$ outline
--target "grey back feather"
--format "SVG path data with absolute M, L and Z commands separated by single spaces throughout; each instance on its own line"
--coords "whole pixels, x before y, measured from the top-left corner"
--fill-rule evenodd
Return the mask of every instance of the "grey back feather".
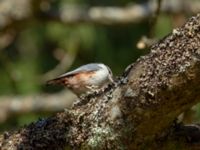
M 72 71 L 66 73 L 60 76 L 59 77 L 59 78 L 62 77 L 74 75 L 81 72 L 85 72 L 96 71 L 100 69 L 101 68 L 103 67 L 99 66 L 99 63 L 91 63 L 89 64 L 88 64 L 81 66 L 78 68 Z

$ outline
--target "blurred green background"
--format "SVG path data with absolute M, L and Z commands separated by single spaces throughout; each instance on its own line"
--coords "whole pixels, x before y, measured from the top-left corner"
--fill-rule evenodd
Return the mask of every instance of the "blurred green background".
M 137 45 L 143 36 L 149 36 L 153 29 L 151 23 L 152 17 L 147 18 L 137 23 L 117 24 L 110 25 L 94 23 L 86 23 L 67 24 L 55 19 L 44 20 L 40 19 L 36 17 L 32 17 L 25 23 L 16 21 L 10 26 L 2 28 L 0 38 L 0 102 L 2 96 L 28 95 L 55 94 L 63 90 L 61 87 L 49 87 L 45 86 L 45 81 L 57 76 L 65 72 L 73 69 L 81 65 L 93 62 L 101 62 L 107 64 L 112 70 L 115 76 L 118 76 L 122 74 L 124 69 L 142 55 L 149 53 L 148 46 L 143 49 L 138 49 Z M 188 16 L 185 14 L 178 14 L 162 13 L 161 11 L 153 27 L 154 29 L 152 39 L 160 39 L 170 33 L 173 28 L 183 23 Z M 52 1 L 43 1 L 46 3 L 51 3 L 51 10 L 56 10 L 65 4 L 83 5 L 88 7 L 99 6 L 116 6 L 123 7 L 135 3 L 146 3 L 149 1 L 141 0 L 134 1 L 132 0 L 100 0 L 87 0 L 83 1 L 79 0 L 56 0 Z M 14 115 L 0 124 L 0 131 L 26 124 L 39 118 L 51 115 L 51 113 L 39 112 L 31 112 L 26 114 Z M 174 19 L 178 17 L 183 20 L 180 24 L 180 19 Z

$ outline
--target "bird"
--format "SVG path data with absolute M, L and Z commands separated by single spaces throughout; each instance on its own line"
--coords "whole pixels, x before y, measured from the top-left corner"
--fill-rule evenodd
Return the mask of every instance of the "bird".
M 109 67 L 102 63 L 91 63 L 79 67 L 76 69 L 69 72 L 63 74 L 56 78 L 47 81 L 47 85 L 62 85 L 66 87 L 72 91 L 73 93 L 79 97 L 80 97 L 83 95 L 85 95 L 101 89 L 110 83 L 114 83 L 113 76 L 111 69 Z

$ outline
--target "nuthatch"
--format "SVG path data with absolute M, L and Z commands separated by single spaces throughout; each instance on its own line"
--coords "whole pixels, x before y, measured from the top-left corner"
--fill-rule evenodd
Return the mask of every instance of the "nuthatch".
M 47 81 L 47 85 L 53 85 L 57 84 L 59 85 L 63 85 L 67 87 L 74 93 L 79 97 L 80 97 L 85 94 L 87 94 L 100 89 L 109 83 L 114 81 L 113 80 L 112 73 L 109 67 L 101 63 L 93 63 L 85 65 L 84 65 L 72 71 L 66 73 L 62 75 L 57 78 Z

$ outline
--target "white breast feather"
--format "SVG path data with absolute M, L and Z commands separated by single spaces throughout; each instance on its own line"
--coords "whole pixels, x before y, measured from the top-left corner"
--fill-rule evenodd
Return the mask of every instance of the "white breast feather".
M 109 72 L 108 73 L 107 67 L 106 69 L 104 65 L 103 67 L 104 68 L 97 71 L 95 76 L 91 78 L 90 79 L 90 83 L 93 85 L 97 85 L 97 86 L 105 84 L 108 80 L 108 76 Z

